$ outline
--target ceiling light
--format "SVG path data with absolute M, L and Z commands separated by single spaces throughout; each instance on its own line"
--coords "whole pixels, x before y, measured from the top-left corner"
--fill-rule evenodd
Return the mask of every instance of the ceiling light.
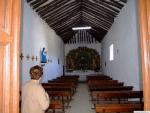
M 91 29 L 91 26 L 86 26 L 88 27 L 75 27 L 71 29 L 73 30 L 84 30 Z

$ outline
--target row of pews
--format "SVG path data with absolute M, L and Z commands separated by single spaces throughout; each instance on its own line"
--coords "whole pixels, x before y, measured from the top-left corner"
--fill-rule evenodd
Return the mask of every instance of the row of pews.
M 105 75 L 100 74 L 102 75 L 91 75 L 87 76 L 87 81 L 90 94 L 92 103 L 93 103 L 94 107 L 93 109 L 95 109 L 96 113 L 116 112 L 125 112 L 142 111 L 143 109 L 143 91 L 135 91 L 133 90 L 133 86 L 125 86 L 123 82 L 119 82 L 118 80 L 114 80 L 110 77 Z
M 76 89 L 78 85 L 78 80 L 79 76 L 77 75 L 73 75 L 75 76 L 62 76 L 58 77 L 55 79 L 48 81 L 48 83 L 42 83 L 42 85 L 48 94 L 50 98 L 50 104 L 48 110 L 52 110 L 53 112 L 54 113 L 55 113 L 56 110 L 60 109 L 65 113 L 65 109 L 72 107 L 68 104 L 74 99 L 72 98 L 75 93 L 76 93 Z

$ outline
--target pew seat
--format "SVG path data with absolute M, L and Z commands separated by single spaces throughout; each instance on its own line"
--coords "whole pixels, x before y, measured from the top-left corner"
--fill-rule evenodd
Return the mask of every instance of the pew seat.
M 62 109 L 63 112 L 65 112 L 65 111 L 62 101 L 58 100 L 51 100 L 48 110 L 51 109 L 53 110 L 53 113 L 55 113 L 56 109 Z
M 120 104 L 115 103 L 117 104 L 96 104 L 96 110 L 95 108 L 96 112 L 96 113 L 100 113 L 113 112 L 132 112 L 138 110 L 140 111 L 143 110 L 143 104 L 138 103 L 138 104 L 133 103 L 135 104 L 132 103 Z

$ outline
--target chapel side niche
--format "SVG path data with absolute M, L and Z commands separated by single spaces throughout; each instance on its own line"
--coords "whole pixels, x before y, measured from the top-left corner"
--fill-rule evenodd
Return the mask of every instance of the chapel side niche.
M 100 71 L 100 56 L 98 52 L 94 49 L 89 48 L 85 47 L 79 47 L 76 49 L 70 50 L 66 57 L 66 71 L 71 72 L 75 70 L 82 70 L 80 71 L 92 70 L 97 72 Z

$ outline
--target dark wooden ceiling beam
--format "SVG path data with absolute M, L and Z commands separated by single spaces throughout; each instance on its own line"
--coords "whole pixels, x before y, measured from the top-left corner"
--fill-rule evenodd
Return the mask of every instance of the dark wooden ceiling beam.
M 78 4 L 78 2 L 74 1 L 68 4 L 65 4 L 59 7 L 50 8 L 46 10 L 41 12 L 42 13 L 39 13 L 40 16 L 45 18 L 47 15 L 49 17 L 50 16 L 57 13 L 57 12 L 67 10 L 71 8 L 73 6 Z
M 76 18 L 71 21 L 67 22 L 63 22 L 61 25 L 57 26 L 50 26 L 53 28 L 57 31 L 65 30 L 66 29 L 71 26 L 76 25 L 76 23 L 80 21 L 77 16 Z
M 43 19 L 47 20 L 52 21 L 50 20 L 55 20 L 55 21 L 59 18 L 61 18 L 65 16 L 70 15 L 68 14 L 73 12 L 73 11 L 78 9 L 79 7 L 79 5 L 78 5 L 74 7 L 73 7 L 69 10 L 66 11 L 66 10 L 58 12 L 57 13 L 50 16 L 50 14 L 48 17 L 48 15 Z
M 89 20 L 85 17 L 83 17 L 84 21 L 88 23 L 91 23 L 89 24 L 93 27 L 94 26 L 100 27 L 100 28 L 105 30 L 108 31 L 110 29 L 102 25 L 97 24 L 99 23 L 94 22 L 91 20 Z
M 83 18 L 86 22 L 90 22 L 92 26 L 96 26 L 108 31 L 109 27 L 104 26 L 104 25 L 92 20 L 90 20 L 86 17 L 83 17 Z
M 79 5 L 77 5 L 77 6 L 72 8 L 71 10 L 63 12 L 58 13 L 55 15 L 49 17 L 44 20 L 49 21 L 51 22 L 59 20 L 64 17 L 64 18 L 69 15 L 70 15 L 71 12 L 71 15 L 73 11 L 74 12 L 79 11 L 77 12 L 81 11 L 79 9 Z
M 105 15 L 104 16 L 101 12 L 101 14 L 92 9 L 88 7 L 86 7 L 84 6 L 82 10 L 87 12 L 91 12 L 94 16 L 94 17 L 103 18 L 105 20 L 109 21 L 110 23 L 114 22 L 114 17 L 109 16 Z
M 62 22 L 62 24 L 55 26 L 51 26 L 55 29 L 59 29 L 58 30 L 66 28 L 68 26 L 78 23 L 80 21 L 79 16 L 80 15 L 75 15 L 77 16 L 73 17 L 68 21 Z M 50 24 L 49 23 L 49 25 L 50 25 Z
M 83 11 L 83 16 L 87 16 L 89 20 L 95 21 L 101 24 L 102 25 L 106 26 L 107 27 L 111 26 L 112 24 L 113 23 L 108 23 L 107 21 L 100 18 L 92 17 L 94 16 L 87 13 L 88 12 Z
M 115 7 L 119 9 L 122 9 L 123 5 L 124 4 L 121 4 L 118 2 L 112 0 L 109 2 L 108 2 L 104 0 L 100 0 L 111 6 Z
M 33 9 L 35 9 L 39 7 L 41 7 L 39 6 L 47 2 L 49 0 L 43 0 L 32 6 Z
M 109 27 L 113 24 L 112 23 L 108 23 L 107 21 L 100 18 L 92 17 L 94 16 L 87 13 L 88 12 L 83 11 L 83 16 L 86 17 L 87 16 L 89 20 L 95 21 L 102 25 L 107 26 L 105 27 Z
M 65 35 L 64 33 L 60 34 L 57 34 L 62 37 L 67 37 L 73 34 L 73 32 L 69 31 L 71 32 L 65 32 Z M 70 38 L 71 38 L 71 37 L 70 36 Z
M 94 5 L 95 6 L 91 5 L 90 5 L 85 2 L 83 2 L 83 6 L 94 11 L 95 12 L 100 13 L 102 15 L 107 16 L 111 18 L 117 17 L 116 16 L 116 15 L 110 12 L 103 9 L 99 8 Z
M 90 34 L 98 40 L 101 41 L 103 37 L 104 37 L 106 33 L 110 28 L 113 22 L 114 22 L 114 18 L 117 16 L 120 11 L 120 9 L 124 6 L 127 1 L 128 0 L 120 0 L 120 2 L 119 2 L 112 0 L 109 2 L 107 2 L 103 0 L 49 0 L 27 0 L 27 1 L 31 6 L 42 18 L 42 19 L 46 21 L 50 27 L 55 30 L 58 35 L 61 36 L 64 41 L 65 42 L 72 38 L 75 31 L 72 30 L 72 27 L 74 27 L 88 25 L 92 27 L 92 29 L 87 31 Z
M 29 4 L 32 6 L 40 2 L 42 0 L 36 0 L 32 2 Z
M 32 1 L 35 1 L 33 0 L 27 0 L 27 4 L 28 3 Z
M 121 2 L 126 3 L 127 3 L 127 0 L 120 0 Z
M 47 4 L 43 6 L 38 8 L 37 10 L 36 8 L 36 12 L 40 13 L 41 12 L 45 10 L 49 10 L 47 9 L 52 8 L 58 6 L 62 6 L 60 5 L 65 4 L 70 0 L 54 0 L 52 1 Z
M 46 22 L 50 23 L 51 26 L 55 26 L 59 25 L 63 22 L 69 21 L 71 18 L 77 15 L 80 15 L 80 13 L 78 9 L 77 9 L 73 12 L 75 13 L 70 13 L 66 16 L 63 17 L 62 15 L 62 18 L 60 18 L 55 21 L 53 20 L 54 21 L 50 20 L 46 20 Z
M 54 11 L 42 17 L 45 19 L 48 19 L 52 17 L 53 18 L 57 17 L 58 14 L 61 14 L 62 15 L 67 12 L 74 9 L 79 7 L 80 4 L 78 2 L 76 5 L 75 3 L 72 7 L 68 7 L 67 10 L 65 7 L 61 7 L 61 9 L 56 11 L 55 13 Z
M 89 24 L 89 22 L 91 26 L 96 26 L 101 28 L 107 31 L 109 30 L 109 28 L 96 22 L 92 20 L 89 20 L 87 17 L 83 16 L 83 20 Z
M 102 6 L 104 6 L 106 8 L 107 6 L 107 9 L 115 12 L 118 14 L 120 11 L 115 8 L 110 6 L 106 3 L 100 0 L 92 0 L 96 3 L 95 4 Z
M 62 32 L 70 31 L 71 30 L 72 32 L 72 26 L 73 28 L 76 24 L 77 26 L 77 23 L 72 23 L 74 24 L 68 25 L 63 29 L 61 29 L 57 30 L 59 34 L 64 33 Z
M 67 24 L 66 24 L 64 28 L 63 27 L 57 28 L 53 28 L 60 33 L 61 33 L 68 30 L 72 30 L 72 26 L 73 27 L 78 24 L 78 21 L 80 20 L 75 21 L 77 22 L 71 22 Z
M 83 4 L 86 4 L 89 8 L 91 5 L 92 8 L 96 8 L 99 12 L 99 10 L 103 12 L 113 16 L 114 16 L 115 18 L 118 13 L 115 12 L 107 9 L 106 7 L 99 5 L 96 4 L 87 0 L 82 0 L 84 1 Z

